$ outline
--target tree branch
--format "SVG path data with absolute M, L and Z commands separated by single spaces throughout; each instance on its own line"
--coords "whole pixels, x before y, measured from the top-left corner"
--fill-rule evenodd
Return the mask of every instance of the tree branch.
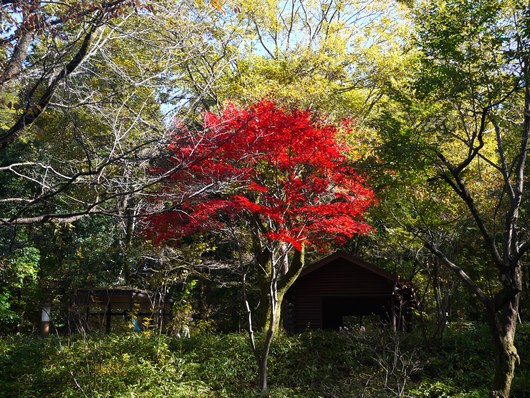
M 474 200 L 460 174 L 461 169 L 455 167 L 439 152 L 438 157 L 448 170 L 450 175 L 446 172 L 442 172 L 441 177 L 461 198 L 470 212 L 476 224 L 481 232 L 481 234 L 495 262 L 499 268 L 505 267 L 505 265 L 501 257 L 495 244 L 495 239 L 488 230 L 478 210 L 475 205 Z
M 284 292 L 290 288 L 290 287 L 296 280 L 302 271 L 305 264 L 305 247 L 303 244 L 301 250 L 295 250 L 291 264 L 286 274 L 280 277 L 278 284 L 278 290 Z
M 33 34 L 28 30 L 21 26 L 18 30 L 20 31 L 19 38 L 11 56 L 3 72 L 0 76 L 0 93 L 5 92 L 7 83 L 18 76 L 22 70 L 23 64 L 27 56 L 28 49 L 33 39 Z
M 90 27 L 89 31 L 85 36 L 80 48 L 71 60 L 52 80 L 47 87 L 45 91 L 35 104 L 29 103 L 24 112 L 10 129 L 0 135 L 0 149 L 5 148 L 13 142 L 26 126 L 34 122 L 42 113 L 48 105 L 52 97 L 60 82 L 74 71 L 83 61 L 89 49 L 92 39 L 100 27 L 95 24 Z M 38 81 L 37 85 L 41 84 L 42 80 Z
M 442 262 L 462 280 L 465 284 L 485 305 L 489 305 L 491 302 L 491 298 L 484 293 L 480 288 L 465 272 L 462 268 L 455 264 L 446 257 L 441 251 L 428 241 L 424 241 L 425 247 L 438 257 Z

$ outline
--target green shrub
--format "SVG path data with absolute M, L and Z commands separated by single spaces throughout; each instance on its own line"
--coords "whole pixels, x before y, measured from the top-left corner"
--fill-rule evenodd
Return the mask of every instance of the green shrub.
M 459 392 L 459 388 L 455 387 L 451 380 L 440 380 L 442 381 L 424 382 L 409 391 L 411 396 L 421 398 L 482 398 L 488 396 L 488 389 L 485 387 L 468 392 Z
M 80 336 L 67 338 L 9 337 L 0 339 L 0 397 L 182 397 L 249 398 L 262 396 L 257 389 L 257 368 L 246 334 L 201 335 L 186 339 L 140 333 Z M 355 397 L 390 397 L 394 396 L 476 398 L 486 396 L 491 379 L 492 355 L 487 330 L 481 327 L 451 330 L 439 345 L 426 344 L 416 334 L 394 335 L 377 330 L 369 332 L 309 332 L 293 336 L 281 335 L 274 342 L 271 353 L 269 371 L 270 397 L 280 398 Z M 530 327 L 522 324 L 517 343 L 522 360 L 514 382 L 514 398 L 530 397 L 528 389 L 530 374 Z

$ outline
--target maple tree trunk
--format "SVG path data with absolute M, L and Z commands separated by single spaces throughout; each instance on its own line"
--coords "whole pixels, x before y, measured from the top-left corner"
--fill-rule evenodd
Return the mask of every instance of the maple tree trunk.
M 262 349 L 260 355 L 257 356 L 259 372 L 258 380 L 260 388 L 263 394 L 268 391 L 268 360 L 272 343 L 274 337 L 274 333 L 271 328 L 265 333 L 265 338 Z
M 264 316 L 262 327 L 264 334 L 263 341 L 256 348 L 255 354 L 259 370 L 258 381 L 260 388 L 263 394 L 266 394 L 268 390 L 268 360 L 273 339 L 279 330 L 280 324 L 281 305 L 284 293 L 278 291 L 278 283 L 274 280 L 268 280 L 268 294 L 263 297 L 262 305 L 262 309 Z M 264 288 L 261 292 L 265 292 Z
M 519 294 L 517 294 L 498 312 L 491 308 L 488 315 L 488 321 L 494 342 L 495 356 L 495 372 L 492 387 L 490 393 L 490 397 L 495 398 L 508 398 L 510 393 L 512 383 L 515 373 L 515 368 L 519 362 L 519 358 L 516 347 L 514 345 L 514 340 L 518 316 L 519 300 Z
M 268 360 L 272 343 L 274 338 L 281 328 L 281 318 L 283 299 L 290 286 L 294 283 L 304 266 L 305 250 L 302 246 L 302 249 L 294 253 L 292 263 L 290 267 L 282 268 L 280 277 L 275 279 L 273 270 L 266 267 L 270 263 L 270 257 L 264 256 L 260 256 L 258 261 L 262 261 L 260 264 L 263 270 L 270 270 L 270 273 L 265 273 L 259 279 L 261 295 L 261 299 L 258 330 L 263 330 L 264 334 L 263 340 L 253 348 L 259 369 L 258 382 L 262 393 L 266 394 L 268 390 Z M 264 262 L 265 258 L 269 262 Z
M 291 286 L 296 280 L 304 267 L 305 261 L 305 249 L 304 247 L 294 252 L 291 264 L 287 267 L 282 269 L 282 274 L 275 283 L 270 280 L 270 274 L 261 276 L 259 280 L 261 296 L 260 299 L 260 308 L 258 316 L 258 330 L 266 330 L 268 325 L 272 325 L 272 331 L 274 335 L 279 332 L 281 328 L 281 316 L 284 297 Z M 274 292 L 271 291 L 271 283 L 275 284 L 272 288 Z M 273 312 L 273 301 L 275 301 L 275 307 Z M 274 313 L 274 319 L 272 323 L 271 322 Z M 274 294 L 275 300 L 271 299 Z M 261 267 L 265 268 L 263 262 Z
M 259 324 L 257 325 L 259 330 L 263 330 L 267 332 L 269 328 L 271 329 L 273 334 L 277 334 L 280 330 L 281 326 L 281 312 L 283 300 L 283 297 L 285 293 L 284 291 L 278 291 L 276 295 L 276 303 L 274 309 L 272 307 L 272 301 L 269 296 L 262 295 L 260 318 Z M 274 311 L 274 318 L 272 315 Z

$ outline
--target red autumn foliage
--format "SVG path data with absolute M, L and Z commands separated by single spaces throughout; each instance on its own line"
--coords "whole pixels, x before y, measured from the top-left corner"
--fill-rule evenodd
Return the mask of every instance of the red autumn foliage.
M 184 129 L 175 132 L 173 143 L 169 146 L 174 164 L 187 164 L 186 168 L 174 174 L 166 181 L 165 192 L 179 193 L 181 198 L 187 198 L 181 203 L 172 203 L 176 211 L 161 213 L 151 218 L 149 231 L 156 243 L 200 231 L 219 230 L 228 225 L 244 220 L 251 226 L 253 234 L 261 239 L 290 243 L 298 250 L 302 244 L 317 245 L 331 241 L 344 242 L 346 238 L 369 232 L 371 227 L 363 221 L 363 214 L 368 206 L 373 203 L 373 192 L 365 186 L 364 180 L 356 173 L 347 157 L 348 146 L 340 140 L 340 135 L 348 131 L 350 124 L 335 126 L 318 119 L 310 112 L 297 109 L 287 111 L 270 101 L 263 100 L 249 107 L 241 107 L 231 104 L 224 108 L 219 115 L 207 112 L 204 116 L 203 128 L 194 132 Z

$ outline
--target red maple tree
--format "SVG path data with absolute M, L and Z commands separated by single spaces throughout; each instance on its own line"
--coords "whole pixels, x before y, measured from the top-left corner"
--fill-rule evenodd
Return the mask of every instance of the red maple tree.
M 320 245 L 332 241 L 340 243 L 356 234 L 367 233 L 371 228 L 363 220 L 363 213 L 373 201 L 373 193 L 353 168 L 348 155 L 351 151 L 345 139 L 351 128 L 351 122 L 337 126 L 327 123 L 308 111 L 296 109 L 287 111 L 271 101 L 263 100 L 248 107 L 239 107 L 231 103 L 218 114 L 205 113 L 203 127 L 199 132 L 182 128 L 175 131 L 173 143 L 169 146 L 172 162 L 179 165 L 188 164 L 186 168 L 171 175 L 165 184 L 164 192 L 181 193 L 171 204 L 175 211 L 161 213 L 152 217 L 149 229 L 155 241 L 159 242 L 198 231 L 222 230 L 227 221 L 244 218 L 249 220 L 253 233 L 261 239 L 286 243 L 298 250 L 303 246 Z
M 179 168 L 170 174 L 159 197 L 160 202 L 171 206 L 172 211 L 162 212 L 152 217 L 149 230 L 155 241 L 159 242 L 200 231 L 233 231 L 235 225 L 250 235 L 254 253 L 257 282 L 261 293 L 258 326 L 265 331 L 265 338 L 257 343 L 253 336 L 253 314 L 245 294 L 246 272 L 243 273 L 243 288 L 249 323 L 249 335 L 259 369 L 259 385 L 264 392 L 267 388 L 267 361 L 273 337 L 279 327 L 283 296 L 303 269 L 305 248 L 311 246 L 321 247 L 330 242 L 342 243 L 353 235 L 367 233 L 372 228 L 363 221 L 363 213 L 374 200 L 372 191 L 366 187 L 363 178 L 356 173 L 348 156 L 352 152 L 346 140 L 353 125 L 346 122 L 339 126 L 328 123 L 311 112 L 297 109 L 288 111 L 271 101 L 263 100 L 253 105 L 243 108 L 230 103 L 219 114 L 205 113 L 203 127 L 195 131 L 180 127 L 176 130 L 170 148 L 171 154 L 170 163 Z

